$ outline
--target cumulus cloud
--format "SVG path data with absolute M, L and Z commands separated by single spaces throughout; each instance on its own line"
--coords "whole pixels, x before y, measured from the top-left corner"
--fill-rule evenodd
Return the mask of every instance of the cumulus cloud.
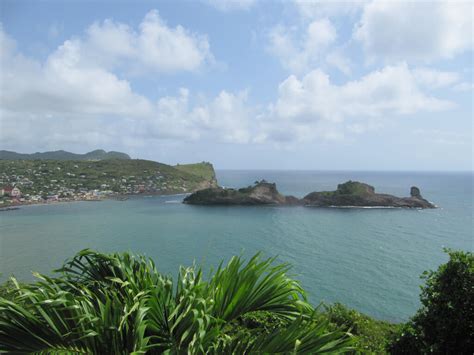
M 428 88 L 440 88 L 447 87 L 451 86 L 455 84 L 460 81 L 460 76 L 458 73 L 454 72 L 441 71 L 427 68 L 420 68 L 413 71 L 415 79 L 419 84 L 424 86 Z
M 438 59 L 451 58 L 458 54 L 471 49 L 473 45 L 473 10 L 471 2 L 445 1 L 419 2 L 397 1 L 374 1 L 364 6 L 361 18 L 354 32 L 354 38 L 362 43 L 364 50 L 371 59 L 381 59 L 387 61 L 396 61 L 400 60 L 430 62 Z
M 0 123 L 4 147 L 29 150 L 33 141 L 38 148 L 55 149 L 74 145 L 94 147 L 103 146 L 120 140 L 131 143 L 138 141 L 160 139 L 170 139 L 191 140 L 205 137 L 212 140 L 239 143 L 246 142 L 248 138 L 245 122 L 249 121 L 249 111 L 246 104 L 247 96 L 245 92 L 235 94 L 225 91 L 202 103 L 192 105 L 188 89 L 181 89 L 178 95 L 161 97 L 156 100 L 142 95 L 134 91 L 130 82 L 120 77 L 111 70 L 115 63 L 90 60 L 89 54 L 98 54 L 88 50 L 96 44 L 78 39 L 67 40 L 42 62 L 31 59 L 18 52 L 14 41 L 0 28 Z M 135 50 L 133 46 L 123 47 L 113 44 L 122 42 L 131 33 L 124 27 L 117 32 L 114 24 L 114 30 L 106 33 L 105 37 L 91 36 L 109 43 L 108 52 L 113 57 L 126 57 Z M 97 28 L 91 26 L 90 31 L 96 33 Z
M 272 114 L 270 119 L 275 127 L 279 127 L 268 134 L 264 135 L 265 139 L 286 140 L 307 140 L 322 137 L 331 139 L 342 137 L 345 131 L 360 133 L 378 125 L 378 121 L 387 117 L 393 117 L 397 115 L 407 115 L 423 111 L 439 111 L 453 108 L 453 103 L 429 96 L 422 91 L 415 74 L 404 64 L 393 66 L 388 66 L 381 70 L 373 72 L 357 80 L 348 82 L 342 85 L 334 85 L 327 74 L 320 70 L 313 70 L 300 79 L 293 75 L 290 76 L 279 85 L 277 102 L 271 107 Z
M 270 34 L 273 53 L 279 56 L 285 66 L 298 74 L 290 76 L 279 85 L 276 99 L 265 108 L 251 107 L 248 91 L 232 92 L 223 89 L 217 95 L 203 98 L 183 87 L 177 94 L 151 98 L 138 93 L 124 73 L 141 69 L 153 74 L 196 70 L 212 59 L 207 38 L 179 27 L 168 27 L 155 10 L 147 14 L 137 30 L 126 25 L 109 20 L 95 23 L 87 29 L 84 36 L 67 40 L 43 61 L 34 60 L 25 56 L 16 49 L 14 41 L 0 28 L 0 119 L 2 142 L 6 148 L 29 151 L 33 141 L 37 149 L 56 149 L 60 148 L 109 146 L 119 140 L 129 147 L 155 141 L 177 141 L 190 140 L 213 141 L 242 144 L 249 143 L 281 142 L 291 144 L 303 141 L 340 139 L 349 134 L 359 134 L 379 126 L 386 117 L 449 109 L 453 104 L 425 93 L 427 87 L 454 87 L 462 83 L 456 73 L 439 71 L 421 67 L 413 70 L 406 64 L 391 65 L 344 84 L 335 84 L 323 70 L 310 70 L 323 60 L 347 73 L 351 73 L 351 64 L 333 46 L 337 38 L 336 30 L 329 19 L 323 18 L 310 21 L 306 27 L 302 39 L 298 41 L 294 32 L 286 32 L 287 28 L 275 27 Z
M 338 70 L 346 75 L 350 75 L 352 72 L 352 63 L 350 59 L 345 55 L 343 53 L 341 50 L 333 50 L 327 54 L 326 59 L 327 64 L 338 69 Z
M 271 29 L 269 33 L 269 42 L 268 50 L 279 59 L 284 67 L 294 72 L 301 73 L 320 61 L 324 52 L 330 45 L 334 43 L 337 37 L 336 29 L 328 19 L 320 19 L 311 22 L 307 27 L 301 40 L 297 29 L 293 29 L 279 25 Z
M 167 25 L 165 21 L 161 18 L 157 10 L 152 10 L 145 15 L 137 30 L 125 24 L 115 22 L 109 19 L 102 22 L 95 23 L 87 29 L 85 38 L 77 41 L 83 50 L 84 56 L 81 60 L 85 62 L 104 65 L 111 67 L 120 65 L 136 71 L 165 73 L 181 71 L 194 71 L 206 64 L 214 62 L 207 37 L 190 31 L 179 25 L 174 28 Z
M 166 138 L 176 138 L 190 140 L 203 139 L 231 143 L 247 143 L 250 138 L 250 130 L 249 123 L 251 122 L 252 112 L 247 103 L 247 92 L 243 91 L 236 94 L 223 90 L 215 97 L 193 105 L 191 103 L 189 90 L 182 88 L 178 96 L 170 96 L 159 98 L 153 120 L 143 121 L 137 133 L 144 136 L 155 139 Z
M 147 99 L 135 94 L 127 81 L 119 79 L 116 75 L 100 67 L 84 66 L 80 64 L 80 48 L 76 41 L 67 41 L 42 64 L 25 57 L 15 51 L 11 40 L 2 32 L 0 39 L 2 43 L 1 64 L 2 75 L 1 86 L 1 109 L 19 113 L 34 113 L 43 112 L 48 114 L 59 113 L 65 114 L 74 113 L 103 115 L 114 114 L 135 116 L 150 113 L 150 104 Z

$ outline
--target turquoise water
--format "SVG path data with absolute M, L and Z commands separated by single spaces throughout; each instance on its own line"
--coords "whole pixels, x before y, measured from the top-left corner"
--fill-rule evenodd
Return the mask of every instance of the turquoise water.
M 125 201 L 82 202 L 24 207 L 16 211 L 2 212 L 0 216 L 0 264 L 1 280 L 12 274 L 21 280 L 32 280 L 31 271 L 47 272 L 60 266 L 65 259 L 84 247 L 106 252 L 127 250 L 152 256 L 162 272 L 175 275 L 178 265 L 190 265 L 194 260 L 210 267 L 234 254 L 249 256 L 258 251 L 293 265 L 292 273 L 303 285 L 313 303 L 339 301 L 380 319 L 404 321 L 418 309 L 419 286 L 422 282 L 418 276 L 425 270 L 436 267 L 447 260 L 442 247 L 473 250 L 473 173 L 385 173 L 363 172 L 227 171 L 218 171 L 218 181 L 225 186 L 244 186 L 262 178 L 276 182 L 281 193 L 301 196 L 313 190 L 335 189 L 336 185 L 349 179 L 363 181 L 375 186 L 376 190 L 406 196 L 411 185 L 419 186 L 424 197 L 441 207 L 434 210 L 370 209 L 327 209 L 296 207 L 209 207 L 182 205 L 182 196 L 148 197 L 133 198 Z

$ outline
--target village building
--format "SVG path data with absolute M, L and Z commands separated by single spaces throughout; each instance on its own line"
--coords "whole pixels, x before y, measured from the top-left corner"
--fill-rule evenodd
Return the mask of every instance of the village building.
M 19 188 L 18 187 L 6 186 L 7 187 L 3 187 L 3 195 L 6 195 L 14 198 L 18 198 L 21 197 L 21 192 Z

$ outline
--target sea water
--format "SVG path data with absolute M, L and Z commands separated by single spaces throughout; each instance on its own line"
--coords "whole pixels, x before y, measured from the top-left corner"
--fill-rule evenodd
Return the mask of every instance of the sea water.
M 291 275 L 301 282 L 312 304 L 340 302 L 377 318 L 393 321 L 405 321 L 419 308 L 420 275 L 424 270 L 436 268 L 448 259 L 443 247 L 473 251 L 473 173 L 346 172 L 287 171 L 217 171 L 219 184 L 229 187 L 244 187 L 262 179 L 276 183 L 280 192 L 301 197 L 312 191 L 335 190 L 337 184 L 351 179 L 370 183 L 377 191 L 408 197 L 410 186 L 415 185 L 419 187 L 423 196 L 440 207 L 432 210 L 388 209 L 347 209 L 267 206 L 243 207 L 213 207 L 182 205 L 183 196 L 135 197 L 122 201 L 80 202 L 30 206 L 0 213 L 0 282 L 12 275 L 25 282 L 33 279 L 31 271 L 49 273 L 82 248 L 91 248 L 102 252 L 127 251 L 144 254 L 154 259 L 160 272 L 175 276 L 179 265 L 190 265 L 194 262 L 209 269 L 234 255 L 241 255 L 247 258 L 260 250 L 265 257 L 277 256 L 277 261 L 291 263 Z

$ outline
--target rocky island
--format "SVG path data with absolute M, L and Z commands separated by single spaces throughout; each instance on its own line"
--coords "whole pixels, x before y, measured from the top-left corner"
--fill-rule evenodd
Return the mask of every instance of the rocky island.
M 355 181 L 349 181 L 339 185 L 335 191 L 312 192 L 301 199 L 291 196 L 286 196 L 279 193 L 274 183 L 269 183 L 263 180 L 249 187 L 237 189 L 217 187 L 213 187 L 198 191 L 186 197 L 183 202 L 187 204 L 202 205 L 302 205 L 310 207 L 385 207 L 412 208 L 433 208 L 437 207 L 422 197 L 419 188 L 412 186 L 410 193 L 410 197 L 397 197 L 392 195 L 375 193 L 374 187 L 367 184 Z
M 421 196 L 419 188 L 413 186 L 410 190 L 410 197 L 397 197 L 392 195 L 375 193 L 374 187 L 367 184 L 355 181 L 349 181 L 338 185 L 337 190 L 333 191 L 313 192 L 305 196 L 303 199 L 305 206 L 326 207 L 388 207 L 411 208 L 435 208 L 435 206 Z
M 187 204 L 204 205 L 287 205 L 300 204 L 301 200 L 293 196 L 285 196 L 279 193 L 275 183 L 269 183 L 264 180 L 256 182 L 254 186 L 238 189 L 215 187 L 204 189 L 196 192 L 186 197 L 183 202 Z

